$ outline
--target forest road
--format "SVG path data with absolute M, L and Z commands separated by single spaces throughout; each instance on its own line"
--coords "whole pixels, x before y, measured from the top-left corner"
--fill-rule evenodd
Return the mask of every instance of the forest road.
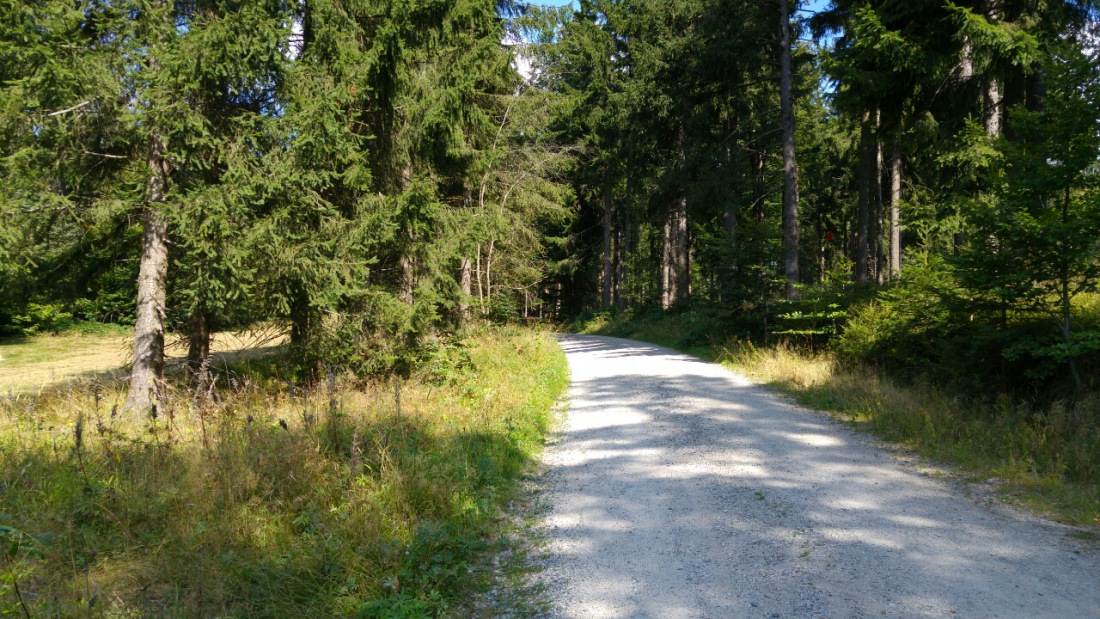
M 797 407 L 714 364 L 656 346 L 611 337 L 561 336 L 572 374 L 570 411 L 559 442 L 548 449 L 544 490 L 548 554 L 541 577 L 554 604 L 551 617 L 716 617 L 1013 617 L 1100 618 L 1100 556 L 1093 545 L 1070 536 L 1071 529 L 1030 517 L 991 501 L 971 498 L 956 484 L 922 474 L 918 466 L 897 461 L 896 454 L 825 416 Z

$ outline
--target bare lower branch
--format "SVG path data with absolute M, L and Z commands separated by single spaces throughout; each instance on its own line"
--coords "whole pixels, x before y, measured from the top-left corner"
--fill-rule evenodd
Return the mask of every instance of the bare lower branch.
M 92 103 L 92 100 L 87 100 L 69 108 L 53 112 L 48 114 L 49 117 L 52 117 L 68 113 L 77 110 L 86 106 Z
M 128 156 L 93 152 L 84 150 L 82 154 L 110 159 L 127 160 L 131 158 Z

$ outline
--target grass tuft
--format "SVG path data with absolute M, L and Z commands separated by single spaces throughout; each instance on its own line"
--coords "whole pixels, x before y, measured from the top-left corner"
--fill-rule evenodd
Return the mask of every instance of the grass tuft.
M 812 408 L 832 412 L 860 427 L 933 459 L 958 465 L 973 479 L 995 479 L 1004 493 L 1049 516 L 1080 525 L 1100 525 L 1100 401 L 1091 397 L 1071 406 L 1058 402 L 1044 410 L 1034 410 L 1004 398 L 989 402 L 954 396 L 925 383 L 902 385 L 874 368 L 845 366 L 829 353 L 811 355 L 782 344 L 762 348 L 743 342 L 732 342 L 720 350 L 720 361 Z
M 90 382 L 4 398 L 0 410 L 0 524 L 22 535 L 19 547 L 0 564 L 0 615 L 22 615 L 21 602 L 33 616 L 433 616 L 456 611 L 483 577 L 482 560 L 501 524 L 501 509 L 541 446 L 552 420 L 551 407 L 568 382 L 564 356 L 548 335 L 513 329 L 498 329 L 470 336 L 462 363 L 440 364 L 403 383 L 363 383 L 341 376 L 333 393 L 326 385 L 306 389 L 280 377 L 277 363 L 261 361 L 225 372 L 202 398 L 178 390 L 155 419 L 131 420 L 116 412 L 125 395 L 116 383 Z

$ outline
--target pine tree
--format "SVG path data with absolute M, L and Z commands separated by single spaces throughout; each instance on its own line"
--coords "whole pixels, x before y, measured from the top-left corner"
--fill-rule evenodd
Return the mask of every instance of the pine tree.
M 1077 295 L 1096 290 L 1100 273 L 1100 245 L 1094 232 L 1100 229 L 1100 116 L 1100 71 L 1096 51 L 1085 51 L 1080 44 L 1070 41 L 1055 45 L 1044 67 L 1047 90 L 1042 110 L 1032 111 L 1020 106 L 1010 110 L 1009 117 L 1016 139 L 1000 139 L 995 189 L 986 201 L 976 202 L 972 217 L 977 229 L 972 246 L 962 260 L 966 285 L 992 294 L 998 301 L 1014 308 L 1052 318 L 1057 323 L 1059 336 L 1057 343 L 1021 341 L 1006 348 L 1006 356 L 1026 354 L 1066 363 L 1075 388 L 1080 391 L 1084 383 L 1076 359 L 1086 352 L 1100 350 L 1100 342 L 1092 332 L 1076 333 L 1072 326 L 1072 302 Z

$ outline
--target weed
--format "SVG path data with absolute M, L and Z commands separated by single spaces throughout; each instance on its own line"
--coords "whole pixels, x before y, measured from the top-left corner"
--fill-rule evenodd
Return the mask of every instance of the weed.
M 562 353 L 549 337 L 513 328 L 498 328 L 469 336 L 464 360 L 446 366 L 444 380 L 403 379 L 398 416 L 392 381 L 363 382 L 335 369 L 318 385 L 293 384 L 279 378 L 277 360 L 227 366 L 205 380 L 200 396 L 189 394 L 181 376 L 160 416 L 136 421 L 114 413 L 125 394 L 120 383 L 108 381 L 51 388 L 39 394 L 13 394 L 0 404 L 0 512 L 10 515 L 10 529 L 53 535 L 53 545 L 20 546 L 0 592 L 0 614 L 21 614 L 13 581 L 32 616 L 431 616 L 453 609 L 477 583 L 485 554 L 500 523 L 499 512 L 540 447 L 551 420 L 551 407 L 568 380 Z

